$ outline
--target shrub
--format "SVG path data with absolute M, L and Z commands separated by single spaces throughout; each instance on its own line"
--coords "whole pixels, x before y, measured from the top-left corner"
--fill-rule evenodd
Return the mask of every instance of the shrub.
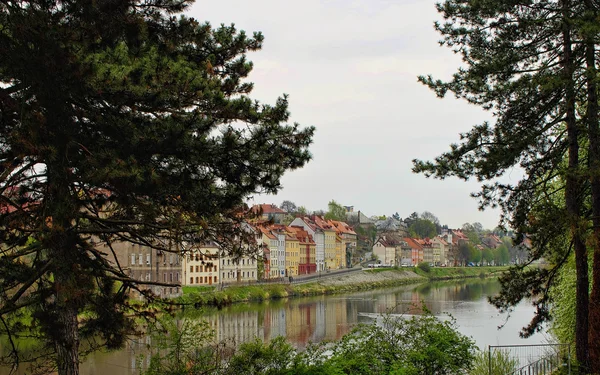
M 143 375 L 197 375 L 201 374 L 236 375 L 340 375 L 344 374 L 369 375 L 418 375 L 422 374 L 439 375 L 462 375 L 472 368 L 476 348 L 474 342 L 457 331 L 454 320 L 441 321 L 428 313 L 424 315 L 407 319 L 387 315 L 383 317 L 383 322 L 357 326 L 338 342 L 312 345 L 302 352 L 297 352 L 282 336 L 265 343 L 258 339 L 252 342 L 242 344 L 236 349 L 213 342 L 206 323 L 184 320 L 180 325 L 171 320 L 162 326 L 168 332 L 162 334 L 157 341 L 158 354 L 152 355 L 149 368 L 143 371 Z
M 518 360 L 510 357 L 509 353 L 501 350 L 497 350 L 492 352 L 491 359 L 488 351 L 479 352 L 475 359 L 473 368 L 470 372 L 471 375 L 479 375 L 483 374 L 498 375 L 502 375 L 511 374 L 518 369 Z M 489 362 L 491 360 L 491 374 L 490 371 L 490 367 Z
M 429 263 L 425 262 L 422 262 L 417 265 L 417 266 L 419 269 L 426 273 L 429 273 L 430 271 L 430 267 Z

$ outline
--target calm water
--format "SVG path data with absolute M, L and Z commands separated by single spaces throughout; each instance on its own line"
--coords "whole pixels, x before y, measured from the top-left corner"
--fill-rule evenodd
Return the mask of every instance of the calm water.
M 267 341 L 282 334 L 294 345 L 301 348 L 312 342 L 327 340 L 337 340 L 350 331 L 355 324 L 372 322 L 380 313 L 404 314 L 409 315 L 422 313 L 424 304 L 435 316 L 446 317 L 448 312 L 456 319 L 459 331 L 473 338 L 481 349 L 489 345 L 534 344 L 545 342 L 547 338 L 540 333 L 526 340 L 519 338 L 518 331 L 531 320 L 534 310 L 530 305 L 522 304 L 513 312 L 508 320 L 487 303 L 487 297 L 498 293 L 499 285 L 496 280 L 478 280 L 471 280 L 423 284 L 376 290 L 345 295 L 325 296 L 265 302 L 261 304 L 247 304 L 225 308 L 221 310 L 207 310 L 198 318 L 207 320 L 217 333 L 217 339 L 232 339 L 239 343 L 257 338 Z M 89 358 L 81 369 L 83 374 L 109 374 L 113 375 L 138 374 L 137 358 L 152 344 L 148 337 L 130 344 L 125 350 L 112 353 L 99 353 Z M 501 330 L 496 329 L 501 324 L 506 324 Z

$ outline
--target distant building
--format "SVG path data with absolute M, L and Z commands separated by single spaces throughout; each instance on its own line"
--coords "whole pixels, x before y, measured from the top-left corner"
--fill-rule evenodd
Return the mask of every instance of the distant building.
M 283 219 L 287 213 L 273 204 L 261 204 L 255 205 L 251 208 L 252 213 L 259 214 L 261 219 L 271 221 L 274 223 L 282 223 Z
M 210 244 L 201 246 L 189 251 L 183 258 L 183 285 L 196 286 L 207 286 L 219 284 L 219 248 L 215 245 Z
M 159 297 L 168 298 L 176 297 L 181 295 L 182 272 L 181 259 L 176 248 L 173 252 L 161 251 L 148 246 L 144 246 L 127 242 L 118 242 L 112 244 L 112 249 L 117 256 L 119 267 L 133 279 L 140 281 L 139 288 L 149 290 Z M 141 297 L 140 292 L 134 291 L 132 293 L 133 297 Z M 101 250 L 107 251 L 108 245 L 99 245 Z M 163 285 L 152 285 L 149 283 L 159 283 Z

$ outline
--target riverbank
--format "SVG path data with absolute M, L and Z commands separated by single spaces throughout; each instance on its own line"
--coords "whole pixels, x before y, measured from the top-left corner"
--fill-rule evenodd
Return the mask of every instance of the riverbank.
M 192 304 L 198 307 L 205 305 L 221 307 L 235 303 L 302 296 L 323 295 L 343 293 L 408 284 L 422 283 L 428 281 L 460 279 L 478 277 L 496 277 L 507 267 L 446 267 L 442 268 L 431 268 L 428 273 L 417 268 L 383 269 L 374 269 L 342 274 L 332 277 L 327 277 L 313 282 L 298 284 L 271 284 L 231 285 L 221 291 L 214 287 L 204 287 L 200 288 L 184 287 L 184 295 L 177 301 L 186 304 Z

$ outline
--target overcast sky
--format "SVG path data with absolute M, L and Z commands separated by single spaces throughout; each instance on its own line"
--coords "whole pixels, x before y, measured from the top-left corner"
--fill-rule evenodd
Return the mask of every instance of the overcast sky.
M 430 74 L 440 78 L 449 78 L 460 64 L 460 58 L 436 42 L 441 38 L 433 28 L 433 21 L 439 18 L 432 0 L 305 0 L 301 1 L 263 0 L 235 0 L 203 1 L 199 0 L 188 13 L 199 20 L 208 21 L 214 26 L 233 23 L 245 32 L 261 31 L 266 36 L 262 51 L 248 55 L 255 67 L 249 79 L 256 84 L 252 97 L 267 103 L 273 103 L 283 92 L 290 95 L 291 122 L 297 122 L 304 126 L 316 126 L 316 133 L 311 150 L 314 158 L 304 168 L 287 173 L 282 180 L 283 188 L 277 196 L 263 196 L 255 198 L 254 203 L 274 203 L 278 205 L 284 200 L 290 200 L 311 210 L 327 209 L 327 204 L 332 198 L 343 205 L 351 205 L 368 215 L 390 215 L 397 212 L 404 218 L 415 212 L 429 211 L 438 216 L 442 224 L 455 228 L 466 222 L 480 222 L 487 228 L 495 228 L 500 214 L 496 210 L 477 211 L 477 201 L 468 194 L 479 189 L 476 182 L 464 182 L 453 178 L 442 181 L 429 179 L 411 172 L 413 158 L 429 160 L 449 149 L 450 144 L 458 141 L 458 134 L 469 130 L 472 126 L 490 118 L 489 114 L 478 108 L 450 97 L 439 99 L 428 88 L 417 82 L 417 75 Z M 518 172 L 508 178 L 518 178 Z

